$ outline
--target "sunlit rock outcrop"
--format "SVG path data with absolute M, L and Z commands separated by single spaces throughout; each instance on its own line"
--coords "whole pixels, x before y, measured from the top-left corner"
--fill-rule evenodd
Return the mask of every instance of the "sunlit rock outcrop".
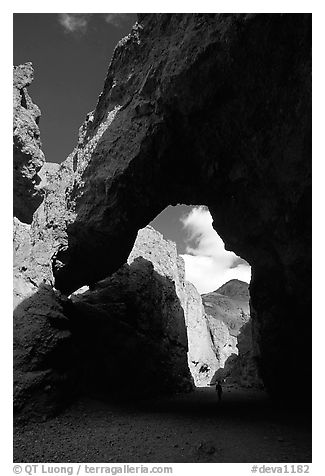
M 13 73 L 13 85 L 14 89 L 13 100 L 13 106 L 14 110 L 13 115 L 13 173 L 14 193 L 13 197 L 14 215 L 21 221 L 25 223 L 31 223 L 33 214 L 41 202 L 43 196 L 42 192 L 38 187 L 40 180 L 38 173 L 44 162 L 44 155 L 41 149 L 40 135 L 38 125 L 41 114 L 40 110 L 32 101 L 28 93 L 27 89 L 33 80 L 33 68 L 31 63 L 27 63 L 14 67 Z
M 196 386 L 205 386 L 209 385 L 216 371 L 220 366 L 215 350 L 204 309 L 201 297 L 194 285 L 189 282 L 185 282 L 186 296 L 184 303 L 189 345 L 189 351 L 188 355 L 189 367 L 193 376 Z

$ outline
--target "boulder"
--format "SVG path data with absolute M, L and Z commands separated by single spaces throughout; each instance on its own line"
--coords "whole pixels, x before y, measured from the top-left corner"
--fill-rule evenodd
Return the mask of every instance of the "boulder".
M 54 415 L 70 403 L 80 389 L 80 367 L 78 355 L 73 342 L 69 321 L 64 310 L 66 304 L 64 299 L 48 285 L 40 285 L 31 294 L 17 305 L 14 311 L 13 343 L 14 347 L 14 385 L 13 400 L 15 417 L 20 420 L 37 419 Z
M 95 395 L 99 394 L 111 397 L 115 395 L 123 399 L 189 390 L 193 388 L 192 378 L 188 368 L 187 355 L 187 339 L 183 308 L 175 291 L 175 284 L 171 279 L 157 272 L 151 262 L 138 256 L 130 265 L 126 264 L 110 277 L 96 284 L 93 289 L 71 297 L 73 304 L 68 315 L 72 325 L 72 331 L 77 341 L 84 371 L 84 388 L 86 392 Z

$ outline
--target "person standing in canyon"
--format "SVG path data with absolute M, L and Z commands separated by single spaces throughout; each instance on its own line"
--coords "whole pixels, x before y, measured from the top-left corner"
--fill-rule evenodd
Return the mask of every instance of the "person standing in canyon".
M 222 388 L 221 381 L 218 381 L 216 385 L 216 388 L 215 389 L 217 393 L 218 397 L 218 403 L 220 403 L 222 398 L 223 389 Z

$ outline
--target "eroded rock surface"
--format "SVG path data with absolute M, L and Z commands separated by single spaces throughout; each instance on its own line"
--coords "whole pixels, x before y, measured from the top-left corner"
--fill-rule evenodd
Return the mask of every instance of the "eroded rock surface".
M 41 149 L 41 145 L 39 129 L 38 125 L 41 114 L 40 109 L 32 101 L 28 93 L 27 89 L 33 80 L 33 68 L 31 63 L 26 63 L 16 67 L 14 67 L 13 73 L 13 85 L 14 89 L 13 102 L 14 111 L 13 114 L 13 148 L 14 160 L 13 171 L 14 193 L 13 199 L 14 205 L 14 215 L 21 221 L 25 223 L 31 223 L 33 214 L 41 202 L 43 196 L 42 192 L 38 187 L 40 180 L 38 173 L 44 162 L 44 155 Z

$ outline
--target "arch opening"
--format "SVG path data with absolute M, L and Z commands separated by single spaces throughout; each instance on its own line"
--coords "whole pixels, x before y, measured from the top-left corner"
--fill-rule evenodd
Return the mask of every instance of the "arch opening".
M 213 221 L 207 206 L 176 205 L 178 206 L 169 206 L 158 215 L 149 225 L 161 233 L 164 239 L 175 243 L 178 257 L 183 261 L 184 267 L 180 274 L 181 285 L 175 287 L 183 308 L 188 342 L 188 364 L 196 387 L 214 385 L 217 379 L 248 387 L 262 388 L 262 382 L 259 376 L 254 354 L 249 304 L 249 285 L 251 269 L 248 263 L 234 253 L 226 250 L 223 241 L 211 225 Z M 153 262 L 162 259 L 162 255 L 150 254 Z

